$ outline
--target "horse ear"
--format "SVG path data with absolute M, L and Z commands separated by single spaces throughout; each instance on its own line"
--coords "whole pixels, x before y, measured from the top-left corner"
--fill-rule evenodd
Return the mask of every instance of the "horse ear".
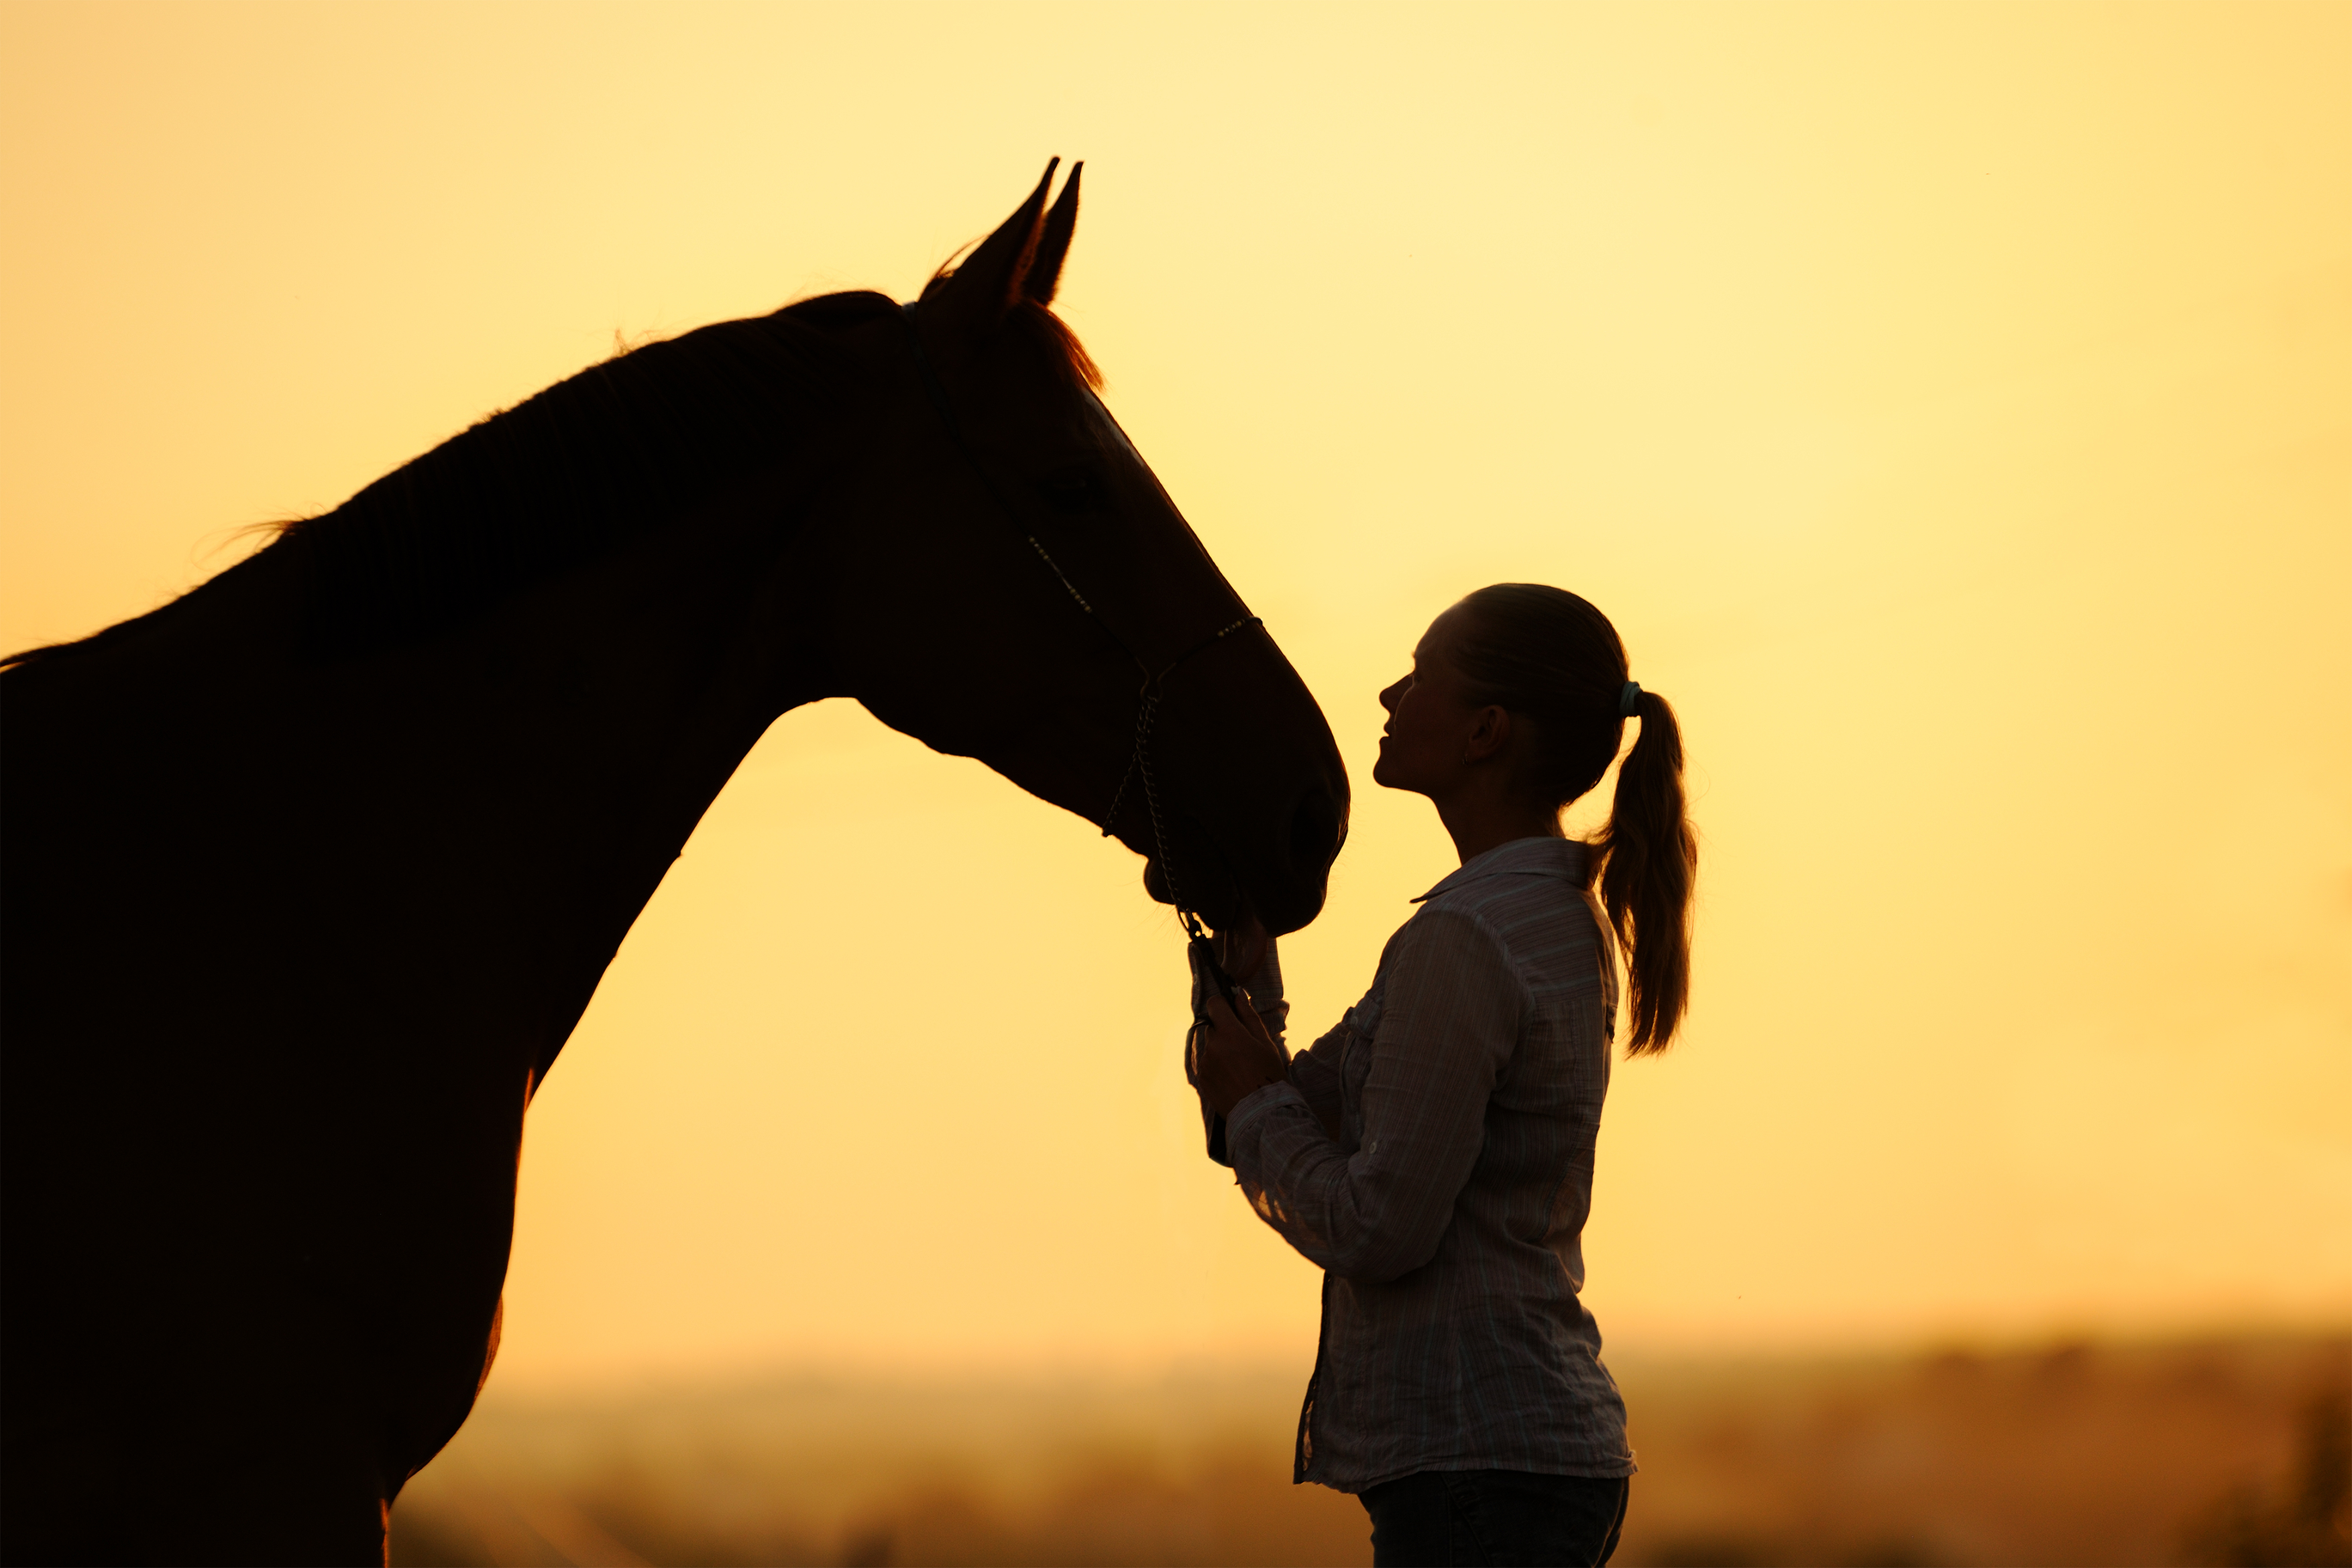
M 1061 194 L 1046 215 L 1034 255 L 1023 283 L 1023 293 L 1040 305 L 1049 305 L 1056 293 L 1059 276 L 1073 235 L 1077 216 L 1079 186 L 1084 164 L 1082 161 L 1074 164 Z
M 1021 298 L 1022 285 L 1037 248 L 1048 191 L 1058 161 L 1050 159 L 1043 180 L 1024 204 L 972 252 L 938 290 L 937 308 L 941 316 L 958 324 L 982 329 L 994 327 Z

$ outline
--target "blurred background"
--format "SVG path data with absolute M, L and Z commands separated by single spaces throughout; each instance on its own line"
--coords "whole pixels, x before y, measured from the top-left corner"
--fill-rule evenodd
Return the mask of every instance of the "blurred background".
M 1049 153 L 1087 161 L 1085 211 L 1059 306 L 1109 374 L 1108 402 L 1330 715 L 1360 792 L 1327 915 L 1284 946 L 1297 1028 L 1318 1033 L 1368 982 L 1381 942 L 1453 859 L 1427 804 L 1370 786 L 1375 698 L 1437 610 L 1487 580 L 1556 581 L 1598 602 L 1685 722 L 1704 847 L 1693 1018 L 1673 1054 L 1619 1071 L 1601 1149 L 1587 1292 L 1628 1396 L 1642 1466 L 1622 1562 L 2310 1562 L 2343 1549 L 2352 1285 L 2352 6 L 2318 5 L 327 5 L 0 1 L 0 645 L 70 638 L 155 607 L 252 548 L 251 524 L 320 511 L 470 423 L 631 342 L 850 286 L 901 296 L 1025 195 Z M 1125 851 L 992 776 L 832 702 L 786 715 L 748 758 L 637 925 L 530 1115 L 502 1354 L 476 1417 L 394 1511 L 397 1562 L 1367 1562 L 1357 1505 L 1286 1479 L 1318 1284 L 1197 1152 L 1179 936 Z

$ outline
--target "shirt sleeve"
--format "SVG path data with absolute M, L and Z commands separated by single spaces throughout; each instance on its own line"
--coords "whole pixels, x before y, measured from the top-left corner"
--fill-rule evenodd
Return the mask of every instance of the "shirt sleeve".
M 1343 1087 L 1339 1064 L 1339 1042 L 1345 1033 L 1344 1027 L 1332 1030 L 1290 1058 L 1286 1078 L 1325 1129 L 1336 1128 L 1343 1125 Z
M 1392 1281 L 1433 1258 L 1483 1145 L 1486 1106 L 1512 1054 L 1528 1002 L 1525 988 L 1494 936 L 1470 915 L 1431 906 L 1406 925 L 1384 957 L 1383 1008 L 1375 1036 L 1361 1096 L 1363 1137 L 1360 1148 L 1347 1153 L 1325 1133 L 1297 1082 L 1274 1083 L 1244 1098 L 1227 1119 L 1228 1144 L 1239 1180 L 1257 1213 L 1303 1255 L 1342 1278 L 1368 1281 Z

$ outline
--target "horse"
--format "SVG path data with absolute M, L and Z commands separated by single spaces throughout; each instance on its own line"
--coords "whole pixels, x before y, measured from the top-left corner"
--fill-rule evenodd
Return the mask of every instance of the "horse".
M 0 678 L 0 1552 L 8 1562 L 383 1563 L 391 1500 L 466 1419 L 497 1350 L 524 1115 L 625 935 L 731 771 L 778 716 L 812 699 L 853 696 L 883 722 L 1096 823 L 1142 857 L 1149 892 L 1212 924 L 1295 930 L 1318 913 L 1348 819 L 1348 779 L 1322 713 L 1100 401 L 1097 369 L 1051 307 L 1076 221 L 1079 165 L 1050 205 L 1053 163 L 1024 204 L 910 306 L 863 290 L 824 296 L 634 349 L 484 420 L 147 616 L 8 660 Z

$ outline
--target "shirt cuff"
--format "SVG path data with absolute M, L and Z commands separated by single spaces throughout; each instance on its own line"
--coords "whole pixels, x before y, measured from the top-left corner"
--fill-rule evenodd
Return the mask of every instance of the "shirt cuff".
M 1294 1086 L 1285 1080 L 1265 1085 L 1246 1095 L 1234 1106 L 1225 1117 L 1228 1152 L 1232 1150 L 1234 1140 L 1249 1122 L 1272 1107 L 1288 1104 L 1309 1110 L 1307 1103 Z

